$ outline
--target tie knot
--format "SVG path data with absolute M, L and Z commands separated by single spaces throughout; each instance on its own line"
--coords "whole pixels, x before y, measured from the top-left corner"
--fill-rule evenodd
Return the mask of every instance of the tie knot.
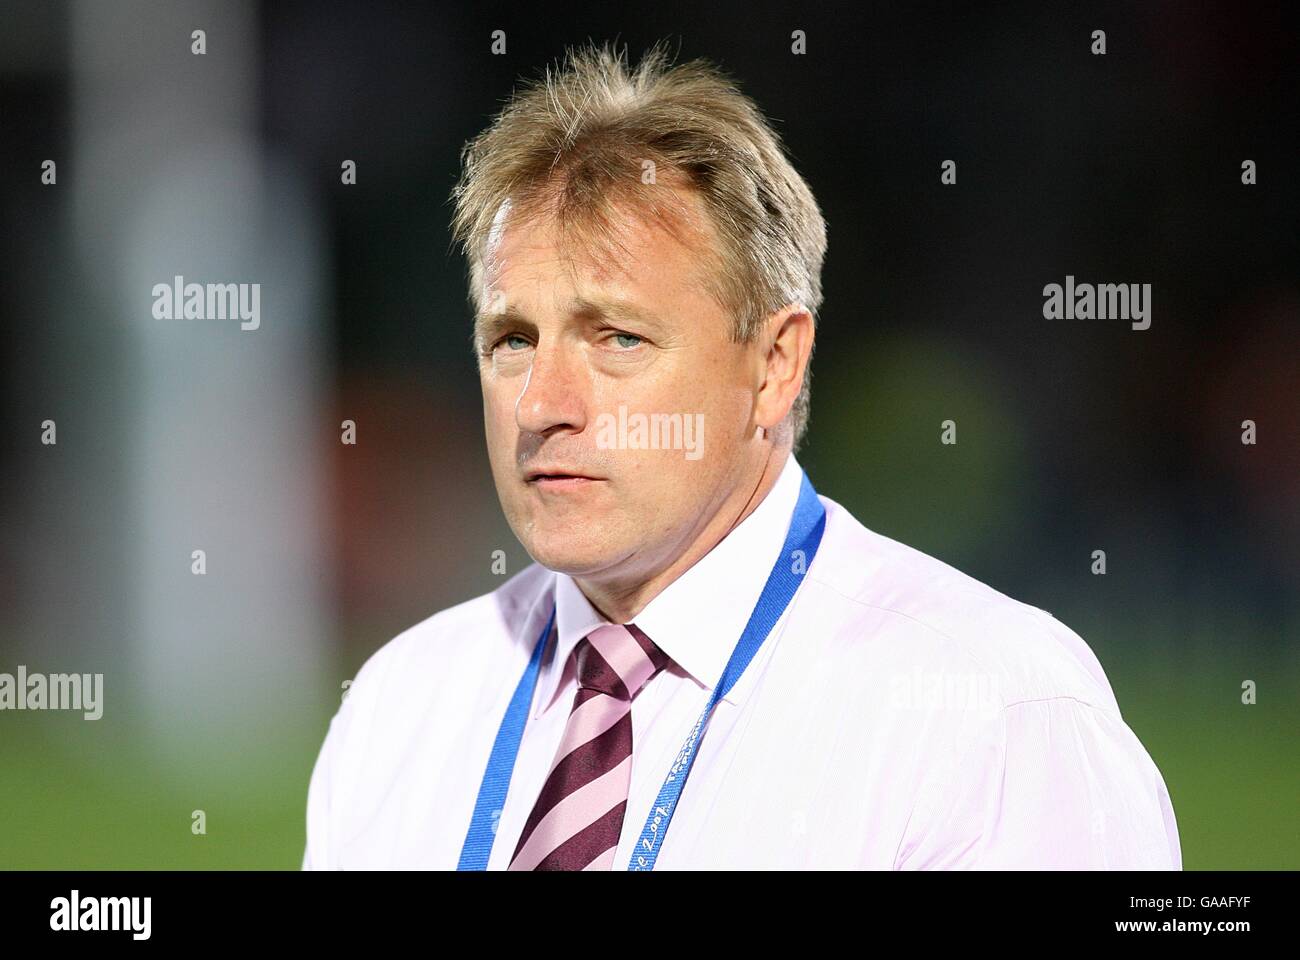
M 579 684 L 583 688 L 592 689 L 624 701 L 631 701 L 642 688 L 656 673 L 667 665 L 669 658 L 635 625 L 606 624 L 594 630 L 578 645 L 576 653 Z

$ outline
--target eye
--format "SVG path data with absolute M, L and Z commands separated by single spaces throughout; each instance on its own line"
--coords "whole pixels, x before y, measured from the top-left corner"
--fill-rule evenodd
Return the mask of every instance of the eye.
M 528 346 L 528 340 L 523 336 L 516 334 L 509 334 L 497 341 L 497 346 L 506 345 L 508 350 L 515 352 L 524 349 Z
M 619 346 L 629 349 L 634 348 L 643 342 L 643 338 L 633 334 L 621 332 L 615 332 L 614 337 Z M 624 341 L 634 341 L 630 343 Z

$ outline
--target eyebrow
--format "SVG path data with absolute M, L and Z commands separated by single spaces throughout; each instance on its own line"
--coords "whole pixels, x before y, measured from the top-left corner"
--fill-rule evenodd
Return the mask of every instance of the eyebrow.
M 567 306 L 567 314 L 575 317 L 602 318 L 616 322 L 646 324 L 662 329 L 662 323 L 656 316 L 632 304 L 600 298 L 592 299 L 579 297 L 571 300 Z M 477 347 L 484 347 L 509 329 L 536 326 L 525 313 L 511 305 L 500 311 L 479 312 L 475 317 L 473 339 Z

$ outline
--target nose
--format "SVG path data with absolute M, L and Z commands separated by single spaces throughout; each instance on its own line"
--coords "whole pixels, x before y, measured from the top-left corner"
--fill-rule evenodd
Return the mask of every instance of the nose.
M 587 376 L 578 345 L 565 343 L 561 340 L 552 339 L 536 345 L 525 385 L 516 403 L 516 421 L 521 431 L 545 436 L 565 430 L 577 433 L 585 429 Z

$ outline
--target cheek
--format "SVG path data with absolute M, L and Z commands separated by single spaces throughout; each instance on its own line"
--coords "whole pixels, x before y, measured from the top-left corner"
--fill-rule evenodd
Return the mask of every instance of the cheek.
M 721 350 L 711 356 L 680 385 L 676 395 L 693 404 L 693 410 L 712 415 L 721 424 L 746 416 L 753 401 L 752 384 L 748 378 L 748 370 L 728 351 Z
M 733 392 L 738 373 L 732 360 L 721 351 L 699 350 L 675 366 L 668 375 L 661 378 L 651 389 L 666 403 L 665 410 L 680 410 L 688 408 L 700 412 L 716 403 L 718 397 Z
M 483 380 L 482 385 L 484 420 L 490 434 L 498 433 L 514 423 L 514 407 L 516 398 L 512 392 L 501 383 L 488 380 Z
M 513 401 L 506 397 L 503 391 L 485 385 L 483 396 L 483 420 L 489 461 L 497 471 L 507 468 L 513 463 L 517 431 L 514 416 Z

